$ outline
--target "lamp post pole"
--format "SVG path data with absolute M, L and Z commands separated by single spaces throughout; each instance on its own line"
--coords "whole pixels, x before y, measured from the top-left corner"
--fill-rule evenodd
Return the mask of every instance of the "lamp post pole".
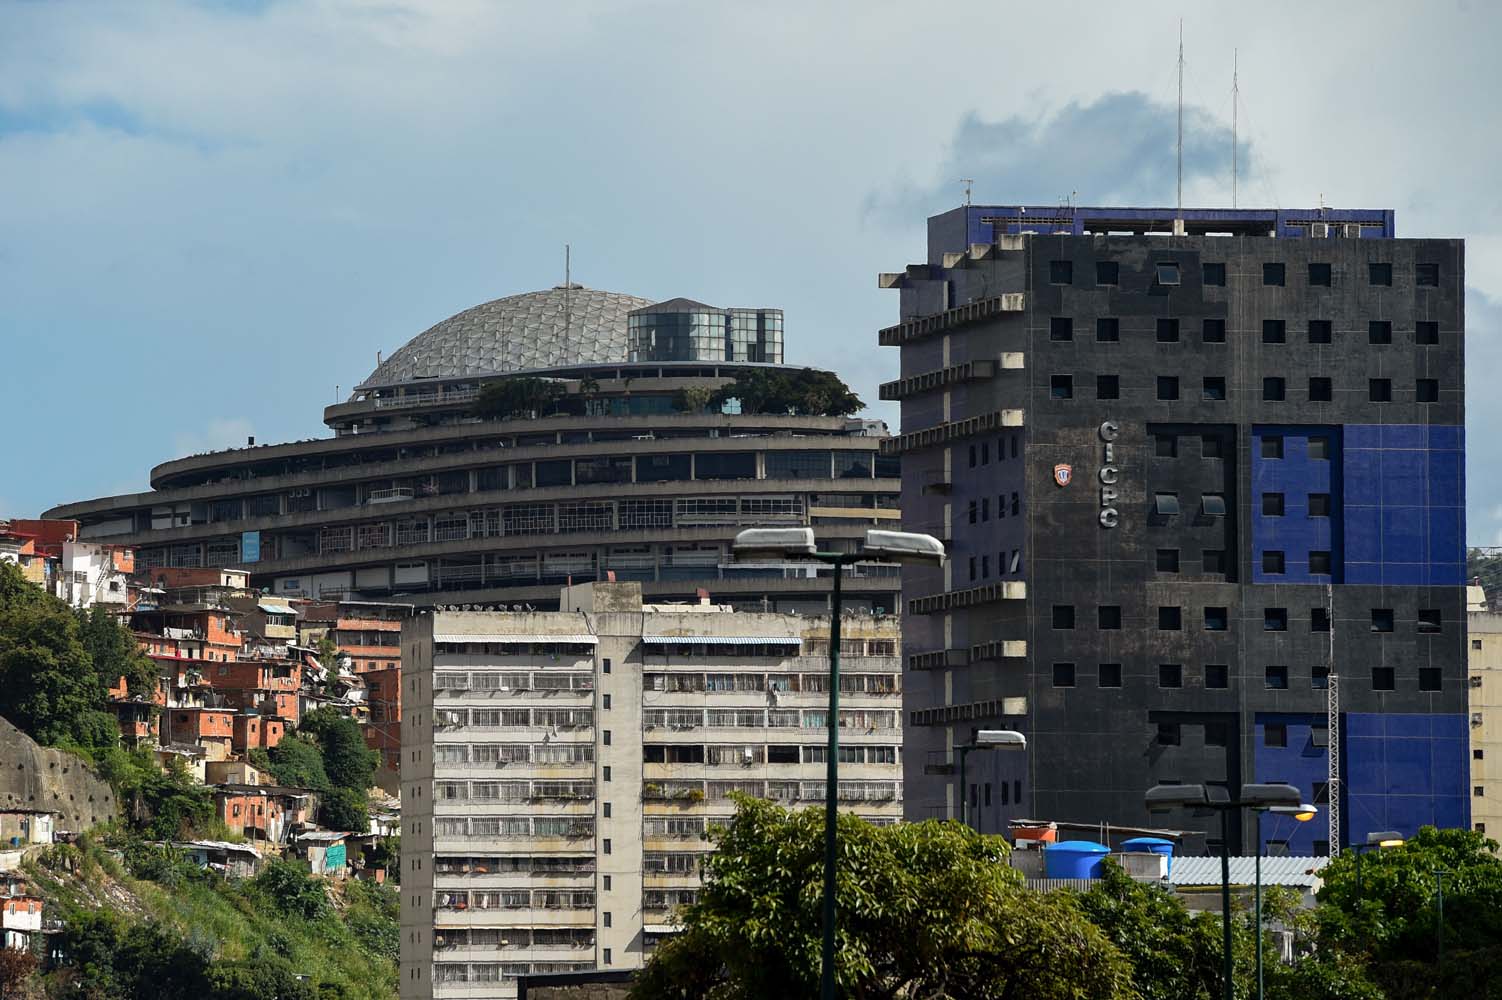
M 972 748 L 968 745 L 962 745 L 955 748 L 959 758 L 959 796 L 960 802 L 959 815 L 961 824 L 968 826 L 967 810 L 968 798 L 966 771 L 966 763 L 968 755 Z
M 1221 821 L 1222 842 L 1221 848 L 1223 950 L 1223 962 L 1224 994 L 1225 1000 L 1234 1000 L 1233 981 L 1233 967 L 1229 855 L 1229 816 L 1232 808 L 1228 805 L 1219 809 Z
M 1260 876 L 1260 863 L 1263 847 L 1259 828 L 1254 863 L 1254 903 L 1255 937 L 1256 995 L 1256 1000 L 1263 1000 L 1264 995 L 1263 960 L 1262 890 Z
M 1437 895 L 1436 899 L 1437 905 L 1437 923 L 1436 927 L 1437 939 L 1437 964 L 1442 967 L 1444 959 L 1444 927 L 1443 904 L 1443 876 L 1449 872 L 1444 869 L 1435 869 L 1434 874 L 1436 879 Z

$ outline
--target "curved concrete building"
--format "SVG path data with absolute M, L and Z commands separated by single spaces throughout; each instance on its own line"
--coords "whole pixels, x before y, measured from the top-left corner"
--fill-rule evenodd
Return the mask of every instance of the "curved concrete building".
M 782 315 L 776 309 L 722 309 L 680 298 L 663 303 L 575 286 L 505 297 L 466 310 L 431 327 L 384 360 L 350 397 L 323 413 L 333 437 L 188 456 L 153 468 L 149 492 L 71 503 L 46 514 L 81 521 L 81 536 L 135 546 L 139 566 L 231 566 L 251 571 L 253 584 L 282 596 L 402 599 L 424 604 L 555 606 L 560 584 L 609 579 L 639 581 L 651 600 L 694 600 L 706 589 L 720 602 L 780 612 L 824 609 L 829 586 L 807 565 L 731 565 L 728 544 L 742 526 L 813 525 L 825 547 L 852 549 L 868 528 L 899 522 L 897 460 L 880 456 L 881 423 L 836 417 L 743 415 L 704 408 L 706 396 L 751 369 L 782 366 Z M 470 411 L 485 382 L 521 374 L 555 381 L 563 394 L 556 416 L 481 420 Z M 861 564 L 846 586 L 848 604 L 894 613 L 900 584 L 895 566 Z

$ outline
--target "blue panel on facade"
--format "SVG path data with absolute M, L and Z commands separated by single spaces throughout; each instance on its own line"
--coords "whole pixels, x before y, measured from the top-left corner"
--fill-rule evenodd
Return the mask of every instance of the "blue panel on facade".
M 1257 425 L 1253 428 L 1252 455 L 1252 566 L 1254 583 L 1341 583 L 1343 527 L 1340 499 L 1343 495 L 1340 428 L 1328 426 Z M 1311 565 L 1311 553 L 1326 553 L 1331 572 L 1317 572 Z M 1283 572 L 1270 571 L 1263 558 L 1269 553 L 1282 553 Z M 1322 498 L 1328 505 L 1325 515 L 1311 514 L 1311 498 Z M 1311 457 L 1310 438 L 1326 442 L 1323 457 Z M 1264 449 L 1264 441 L 1275 437 L 1280 443 L 1276 449 Z M 1281 513 L 1277 513 L 1274 504 L 1281 504 Z
M 1370 832 L 1394 830 L 1411 837 L 1423 825 L 1469 828 L 1470 805 L 1466 777 L 1469 773 L 1468 720 L 1464 715 L 1416 714 L 1351 714 L 1345 716 L 1343 767 L 1345 777 L 1344 820 L 1346 845 L 1363 843 Z
M 1315 735 L 1326 736 L 1324 715 L 1281 713 L 1258 713 L 1255 718 L 1254 773 L 1258 782 L 1277 782 L 1291 784 L 1302 792 L 1306 800 L 1320 805 L 1322 816 L 1303 824 L 1289 816 L 1264 814 L 1259 817 L 1259 842 L 1265 850 L 1269 841 L 1286 841 L 1288 853 L 1294 855 L 1312 855 L 1324 853 L 1329 823 L 1323 822 L 1324 790 L 1328 777 L 1327 749 Z M 1281 726 L 1282 746 L 1268 746 L 1268 726 Z
M 1341 465 L 1345 535 L 1344 581 L 1352 584 L 1452 586 L 1465 583 L 1463 428 L 1456 426 L 1394 425 L 1347 425 L 1343 430 Z

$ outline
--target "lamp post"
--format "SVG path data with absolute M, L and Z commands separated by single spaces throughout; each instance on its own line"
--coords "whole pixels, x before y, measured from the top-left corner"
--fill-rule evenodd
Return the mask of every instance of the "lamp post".
M 1437 923 L 1436 927 L 1437 939 L 1437 965 L 1442 966 L 1444 957 L 1444 928 L 1443 905 L 1443 877 L 1450 873 L 1447 869 L 1439 868 L 1433 871 L 1435 877 L 1437 893 L 1436 899 L 1437 909 Z
M 1254 865 L 1255 964 L 1256 984 L 1255 1000 L 1264 1000 L 1264 970 L 1262 922 L 1262 892 L 1260 872 L 1260 862 L 1263 850 L 1263 844 L 1259 828 Z M 1267 812 L 1291 816 L 1299 822 L 1309 822 L 1317 813 L 1317 807 L 1311 804 L 1304 803 L 1297 806 L 1280 806 L 1256 810 L 1260 812 Z
M 1178 808 L 1208 809 L 1219 813 L 1222 834 L 1221 847 L 1223 949 L 1223 994 L 1226 1000 L 1234 1000 L 1232 933 L 1230 895 L 1229 852 L 1229 816 L 1231 812 L 1243 809 L 1297 808 L 1302 804 L 1299 790 L 1287 784 L 1253 784 L 1242 785 L 1240 797 L 1232 799 L 1225 789 L 1198 784 L 1153 786 L 1145 793 L 1145 804 L 1150 812 L 1163 812 Z
M 844 566 L 860 561 L 911 562 L 942 566 L 946 553 L 942 542 L 926 534 L 877 530 L 867 530 L 862 550 L 852 553 L 818 552 L 812 528 L 754 528 L 738 532 L 732 547 L 732 558 L 737 561 L 768 557 L 825 563 L 833 567 L 828 714 L 827 722 L 828 738 L 825 801 L 825 850 L 823 880 L 823 934 L 821 956 L 821 1000 L 836 1000 L 835 972 L 836 866 L 837 853 L 839 656 L 841 639 L 842 579 Z
M 1361 904 L 1363 900 L 1362 856 L 1367 852 L 1378 849 L 1385 849 L 1402 846 L 1405 841 L 1400 833 L 1393 831 L 1369 832 L 1366 843 L 1347 847 L 1355 854 L 1356 893 L 1355 907 L 1357 914 L 1357 920 L 1361 919 L 1360 914 Z M 1366 937 L 1364 920 L 1361 933 L 1364 942 Z
M 969 753 L 978 750 L 990 750 L 1003 749 L 1026 750 L 1026 740 L 1024 734 L 1011 730 L 978 730 L 969 744 L 960 745 L 955 748 L 959 758 L 960 823 L 968 826 L 967 812 L 968 794 L 966 779 L 966 761 Z

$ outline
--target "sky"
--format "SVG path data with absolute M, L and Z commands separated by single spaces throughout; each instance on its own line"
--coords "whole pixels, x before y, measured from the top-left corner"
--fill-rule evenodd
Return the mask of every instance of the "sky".
M 1178 18 L 1185 44 L 1185 205 L 1229 205 L 1233 59 L 1240 67 L 1241 206 L 1394 208 L 1400 235 L 1466 238 L 1470 543 L 1502 546 L 1502 395 L 1485 389 L 1502 358 L 1502 212 L 1493 175 L 1502 144 L 1490 96 L 1502 91 L 1502 6 L 1479 2 L 1198 4 L 637 2 L 504 3 L 473 0 L 219 0 L 65 4 L 0 1 L 0 393 L 11 423 L 0 437 L 0 516 L 32 516 L 57 503 L 145 489 L 152 464 L 206 449 L 326 436 L 320 412 L 406 341 L 439 320 L 485 300 L 561 284 L 564 243 L 571 244 L 575 282 L 661 300 L 680 295 L 728 306 L 776 306 L 786 311 L 788 361 L 834 368 L 869 402 L 897 370 L 897 351 L 876 348 L 876 330 L 896 321 L 896 293 L 877 289 L 876 275 L 924 258 L 925 217 L 961 204 L 966 176 L 979 203 L 1173 204 Z M 894 409 L 876 404 L 871 413 L 897 424 Z

